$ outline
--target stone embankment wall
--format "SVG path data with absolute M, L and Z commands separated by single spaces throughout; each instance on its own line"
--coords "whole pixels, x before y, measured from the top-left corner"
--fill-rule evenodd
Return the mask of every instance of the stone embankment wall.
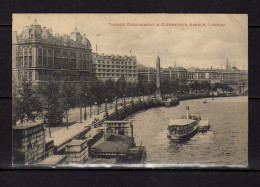
M 128 116 L 141 110 L 147 109 L 160 106 L 164 106 L 164 103 L 158 102 L 157 102 L 154 100 L 150 100 L 146 101 L 140 101 L 136 103 L 128 105 L 117 110 L 116 108 L 114 112 L 106 117 L 106 116 L 101 120 L 99 121 L 94 124 L 95 127 L 101 125 L 103 121 L 108 120 L 123 120 L 128 117 Z

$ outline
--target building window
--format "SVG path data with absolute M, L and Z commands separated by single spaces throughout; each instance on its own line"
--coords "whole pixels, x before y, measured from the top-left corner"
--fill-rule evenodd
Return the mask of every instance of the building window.
M 27 57 L 24 57 L 24 67 L 27 67 Z
M 24 74 L 24 78 L 27 82 L 27 72 L 25 72 Z
M 46 57 L 44 57 L 43 60 L 43 67 L 46 67 Z
M 29 72 L 29 79 L 31 82 L 32 78 L 32 72 Z
M 30 55 L 29 60 L 29 67 L 32 67 L 32 57 Z
M 21 80 L 22 72 L 18 71 L 18 80 L 20 81 Z

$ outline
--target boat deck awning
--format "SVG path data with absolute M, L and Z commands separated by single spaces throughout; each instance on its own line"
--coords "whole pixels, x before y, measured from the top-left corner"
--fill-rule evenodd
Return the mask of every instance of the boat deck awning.
M 195 122 L 197 120 L 187 119 L 178 119 L 176 120 L 172 120 L 169 122 L 169 126 L 175 125 L 178 126 L 183 126 L 188 125 Z

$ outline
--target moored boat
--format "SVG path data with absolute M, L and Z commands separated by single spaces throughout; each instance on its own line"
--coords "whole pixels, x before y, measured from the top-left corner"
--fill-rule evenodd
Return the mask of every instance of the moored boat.
M 100 129 L 104 134 L 104 140 L 102 139 L 90 147 L 89 150 L 90 159 L 101 159 L 103 163 L 107 159 L 115 159 L 114 163 L 144 163 L 146 156 L 146 149 L 143 145 L 137 146 L 134 140 L 133 131 L 133 126 L 132 121 L 104 121 Z
M 177 106 L 179 103 L 179 99 L 178 101 L 177 97 L 171 97 L 173 98 L 168 98 L 164 101 L 165 107 Z

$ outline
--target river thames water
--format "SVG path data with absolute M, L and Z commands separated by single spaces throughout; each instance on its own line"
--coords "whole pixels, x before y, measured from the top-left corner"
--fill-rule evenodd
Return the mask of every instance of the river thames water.
M 211 98 L 207 98 L 207 103 L 203 103 L 204 99 L 198 99 L 182 101 L 181 100 L 179 106 L 168 108 L 162 107 L 149 109 L 145 111 L 141 111 L 131 116 L 128 120 L 133 120 L 135 141 L 138 146 L 142 143 L 142 145 L 146 146 L 147 155 L 146 164 L 158 164 L 181 165 L 185 164 L 192 165 L 201 165 L 224 166 L 234 165 L 242 167 L 248 165 L 248 97 L 243 96 L 239 97 L 228 97 L 216 98 L 213 101 Z M 169 120 L 173 119 L 177 119 L 185 115 L 185 110 L 186 106 L 190 106 L 190 114 L 195 115 L 200 115 L 204 119 L 208 119 L 211 126 L 210 130 L 204 133 L 199 132 L 187 141 L 182 143 L 175 143 L 167 139 L 167 128 Z

